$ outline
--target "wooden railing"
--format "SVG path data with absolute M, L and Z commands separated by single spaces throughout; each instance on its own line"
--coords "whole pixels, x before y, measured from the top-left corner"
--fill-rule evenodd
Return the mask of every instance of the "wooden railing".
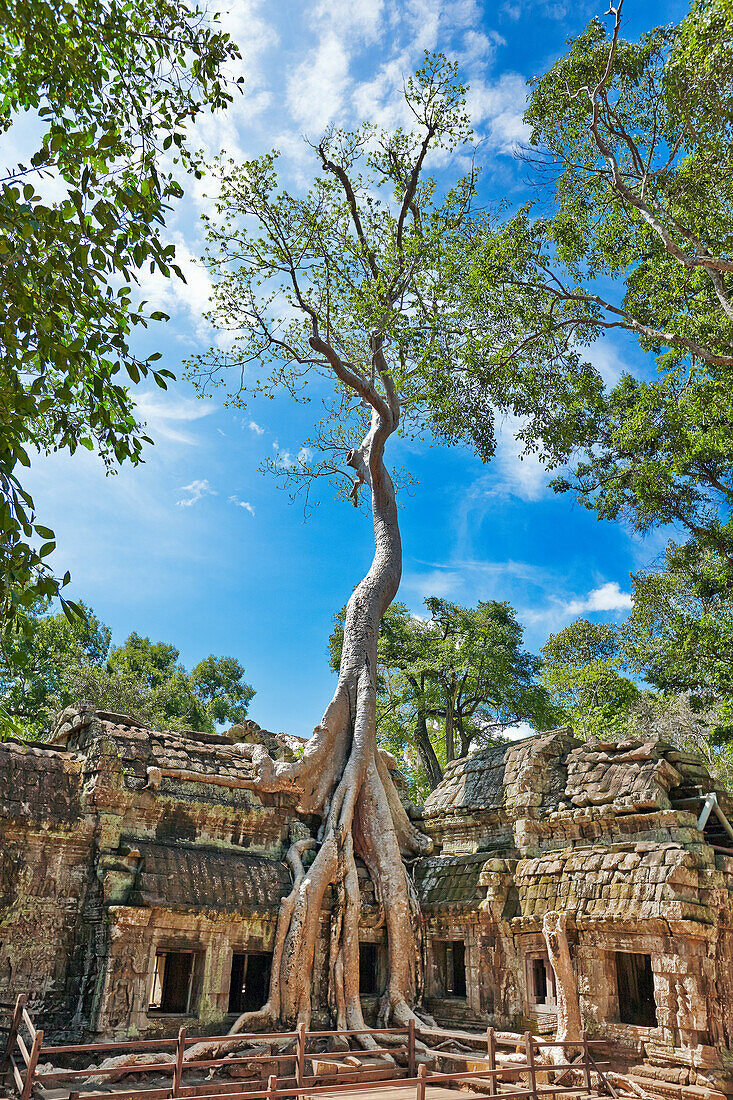
M 17 999 L 7 1036 L 3 1055 L 0 1061 L 0 1074 L 5 1073 L 9 1067 L 12 1079 L 12 1084 L 21 1100 L 29 1100 L 36 1077 L 36 1069 L 43 1041 L 43 1031 L 35 1028 L 26 1008 L 26 994 L 21 994 Z M 30 1041 L 30 1048 L 22 1035 L 24 1027 Z M 15 1056 L 20 1053 L 20 1062 Z
M 171 1074 L 170 1084 L 146 1089 L 140 1085 L 115 1090 L 113 1100 L 160 1100 L 195 1095 L 200 1100 L 277 1100 L 287 1097 L 296 1100 L 366 1089 L 415 1086 L 417 1100 L 426 1100 L 426 1087 L 484 1081 L 491 1095 L 497 1095 L 499 1078 L 526 1085 L 514 1091 L 501 1091 L 501 1100 L 538 1100 L 542 1097 L 591 1093 L 592 1071 L 597 1072 L 613 1096 L 617 1096 L 590 1049 L 606 1044 L 584 1038 L 573 1042 L 540 1041 L 529 1033 L 516 1037 L 525 1056 L 523 1062 L 498 1064 L 495 1031 L 487 1029 L 487 1057 L 471 1052 L 460 1054 L 427 1050 L 435 1058 L 481 1063 L 481 1068 L 447 1073 L 429 1071 L 424 1063 L 417 1067 L 416 1030 L 413 1020 L 408 1027 L 335 1031 L 307 1031 L 302 1023 L 295 1031 L 192 1037 L 181 1027 L 176 1038 L 43 1046 L 43 1031 L 35 1028 L 26 1008 L 26 998 L 21 994 L 16 1002 L 0 1066 L 0 1074 L 9 1073 L 18 1100 L 30 1100 L 34 1088 L 69 1084 L 71 1100 L 110 1100 L 110 1092 L 76 1091 L 74 1085 L 100 1078 L 138 1077 L 149 1074 Z M 392 1062 L 394 1071 L 388 1079 L 376 1079 L 368 1072 L 380 1067 L 378 1060 L 356 1069 L 350 1083 L 318 1084 L 319 1078 L 306 1074 L 306 1064 L 315 1060 L 336 1063 L 355 1056 L 356 1051 L 309 1052 L 309 1041 L 366 1035 L 385 1044 L 358 1053 L 366 1057 L 383 1054 L 404 1058 L 405 1067 L 402 1071 Z M 185 1071 L 261 1065 L 277 1067 L 277 1073 L 268 1075 L 267 1088 L 228 1087 L 225 1092 L 184 1084 Z M 42 1053 L 44 1063 L 63 1056 L 146 1053 L 170 1055 L 164 1060 L 97 1068 L 36 1070 Z M 287 1053 L 230 1055 L 203 1059 L 185 1060 L 186 1049 L 202 1042 L 216 1048 L 236 1042 L 280 1042 L 294 1040 L 294 1049 Z M 537 1055 L 551 1047 L 582 1050 L 582 1058 L 571 1065 L 538 1062 Z M 565 1076 L 569 1069 L 582 1070 L 584 1084 L 565 1086 L 558 1084 L 543 1086 L 537 1074 Z M 23 1037 L 23 1028 L 29 1037 L 30 1046 Z

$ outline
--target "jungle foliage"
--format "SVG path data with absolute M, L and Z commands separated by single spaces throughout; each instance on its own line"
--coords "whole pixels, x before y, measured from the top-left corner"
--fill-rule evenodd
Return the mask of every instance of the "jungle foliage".
M 189 673 L 180 662 L 178 649 L 169 643 L 155 642 L 134 632 L 120 646 L 111 646 L 111 632 L 87 605 L 80 604 L 81 614 L 70 619 L 62 612 L 52 613 L 47 602 L 38 602 L 24 617 L 20 631 L 0 635 L 0 706 L 7 716 L 4 728 L 10 733 L 42 739 L 52 731 L 55 717 L 65 706 L 84 702 L 93 708 L 131 715 L 157 729 L 214 732 L 218 723 L 243 721 L 255 690 L 244 680 L 244 670 L 236 658 L 208 656 L 196 664 Z

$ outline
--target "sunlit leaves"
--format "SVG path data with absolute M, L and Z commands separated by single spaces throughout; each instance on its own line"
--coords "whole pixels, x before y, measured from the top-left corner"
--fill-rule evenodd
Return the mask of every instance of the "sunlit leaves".
M 164 240 L 164 221 L 171 202 L 182 194 L 180 174 L 198 170 L 198 160 L 186 144 L 186 130 L 205 106 L 224 108 L 232 96 L 221 75 L 221 64 L 238 55 L 236 47 L 185 0 L 73 0 L 8 0 L 0 11 L 0 130 L 25 126 L 25 119 L 40 119 L 44 133 L 28 164 L 9 165 L 0 179 L 0 346 L 0 405 L 4 412 L 0 445 L 0 527 L 3 537 L 0 565 L 0 620 L 13 622 L 20 608 L 28 610 L 37 598 L 54 595 L 62 583 L 47 566 L 48 547 L 39 550 L 36 537 L 51 539 L 36 529 L 33 503 L 18 479 L 18 468 L 28 465 L 34 450 L 97 450 L 110 469 L 123 461 L 140 462 L 144 436 L 128 386 L 148 377 L 163 388 L 172 372 L 150 368 L 157 355 L 141 361 L 129 348 L 133 327 L 166 317 L 159 311 L 147 315 L 144 302 L 134 302 L 132 289 L 142 268 L 167 276 L 175 269 L 173 247 Z

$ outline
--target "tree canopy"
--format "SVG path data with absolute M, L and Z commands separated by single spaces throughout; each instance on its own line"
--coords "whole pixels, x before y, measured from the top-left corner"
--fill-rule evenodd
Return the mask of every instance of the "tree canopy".
M 550 637 L 543 648 L 542 681 L 556 702 L 565 712 L 576 733 L 582 737 L 623 732 L 630 708 L 640 699 L 641 691 L 631 680 L 620 673 L 625 666 L 617 628 L 606 624 L 595 624 L 580 618 Z
M 165 642 L 154 643 L 133 631 L 121 646 L 111 646 L 111 630 L 100 621 L 89 606 L 81 605 L 82 614 L 69 620 L 64 613 L 51 613 L 47 604 L 39 603 L 29 612 L 23 612 L 22 630 L 0 635 L 0 706 L 9 718 L 9 727 L 27 736 L 44 738 L 52 729 L 55 716 L 68 704 L 86 702 L 94 708 L 132 715 L 156 728 L 214 732 L 218 724 L 243 721 L 255 690 L 244 680 L 244 670 L 236 658 L 207 656 L 188 672 L 180 662 L 178 648 Z
M 611 6 L 612 29 L 594 19 L 548 72 L 534 81 L 526 117 L 532 131 L 526 158 L 534 170 L 539 196 L 512 216 L 480 230 L 471 254 L 466 307 L 478 321 L 482 333 L 469 348 L 457 389 L 466 420 L 476 420 L 479 408 L 501 402 L 504 381 L 519 393 L 526 443 L 542 450 L 550 464 L 571 463 L 554 484 L 558 490 L 572 489 L 603 518 L 624 518 L 642 532 L 654 525 L 673 523 L 730 560 L 733 538 L 731 523 L 733 316 L 731 234 L 733 143 L 733 42 L 730 35 L 731 0 L 696 0 L 680 25 L 654 29 L 633 43 L 621 37 L 621 3 Z M 627 373 L 607 390 L 586 357 L 594 341 L 612 331 L 629 332 L 656 361 L 656 377 Z
M 0 11 L 0 132 L 18 131 L 20 148 L 37 127 L 41 136 L 20 163 L 0 169 L 0 295 L 4 304 L 0 331 L 0 404 L 4 412 L 0 449 L 0 621 L 15 620 L 18 610 L 30 610 L 37 598 L 56 595 L 68 580 L 55 578 L 47 560 L 55 545 L 53 530 L 38 522 L 21 474 L 35 451 L 95 449 L 108 465 L 140 461 L 145 437 L 129 387 L 147 377 L 164 388 L 171 371 L 154 366 L 158 353 L 140 359 L 131 346 L 132 329 L 166 317 L 136 299 L 134 287 L 141 269 L 180 276 L 172 245 L 165 240 L 165 217 L 172 201 L 181 196 L 183 173 L 197 170 L 197 157 L 187 145 L 187 132 L 204 108 L 224 108 L 232 97 L 222 74 L 222 65 L 239 56 L 236 46 L 186 0 L 7 0 Z

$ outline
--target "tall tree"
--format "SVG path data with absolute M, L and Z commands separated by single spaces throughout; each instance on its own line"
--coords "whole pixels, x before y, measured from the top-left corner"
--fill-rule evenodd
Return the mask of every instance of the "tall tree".
M 537 170 L 538 199 L 507 220 L 477 228 L 466 305 L 483 329 L 482 339 L 471 345 L 455 381 L 465 420 L 479 424 L 481 408 L 502 403 L 515 390 L 527 445 L 541 448 L 550 464 L 573 460 L 554 487 L 573 490 L 603 518 L 624 518 L 642 532 L 652 525 L 674 523 L 728 560 L 733 560 L 733 432 L 733 321 L 731 227 L 733 200 L 733 53 L 730 0 L 696 0 L 680 25 L 653 29 L 637 42 L 625 41 L 620 34 L 622 2 L 610 5 L 611 30 L 594 20 L 547 73 L 534 82 L 526 118 L 532 129 L 527 158 Z M 607 332 L 628 332 L 656 359 L 657 375 L 651 379 L 626 375 L 607 392 L 584 351 Z
M 232 97 L 221 74 L 223 64 L 240 56 L 228 37 L 206 22 L 202 8 L 177 0 L 7 0 L 0 9 L 0 132 L 17 131 L 21 149 L 29 132 L 28 120 L 40 122 L 41 138 L 20 163 L 0 169 L 0 297 L 4 305 L 0 333 L 0 402 L 3 412 L 0 463 L 0 623 L 15 619 L 19 609 L 29 610 L 38 598 L 55 596 L 68 580 L 55 578 L 47 560 L 55 544 L 53 531 L 36 521 L 33 502 L 21 477 L 35 451 L 96 449 L 110 468 L 123 461 L 139 462 L 145 437 L 129 386 L 148 377 L 164 388 L 171 371 L 153 367 L 158 354 L 139 359 L 129 343 L 132 328 L 166 316 L 135 301 L 133 287 L 142 268 L 180 276 L 172 246 L 165 240 L 165 218 L 171 202 L 182 195 L 181 174 L 197 170 L 197 158 L 186 144 L 186 131 L 205 108 L 223 108 Z
M 463 178 L 443 196 L 425 169 L 428 155 L 438 149 L 449 152 L 468 138 L 463 89 L 446 60 L 432 56 L 404 89 L 411 129 L 386 132 L 367 124 L 354 132 L 330 131 L 313 150 L 320 173 L 305 196 L 290 194 L 278 185 L 276 153 L 241 165 L 221 164 L 221 189 L 209 224 L 207 261 L 215 281 L 213 320 L 235 337 L 231 348 L 214 350 L 193 368 L 203 388 L 227 366 L 237 368 L 230 399 L 244 402 L 251 363 L 271 364 L 271 373 L 252 385 L 261 392 L 330 393 L 329 414 L 308 444 L 316 456 L 287 471 L 288 477 L 335 473 L 355 503 L 363 487 L 370 493 L 375 550 L 371 568 L 350 597 L 345 614 L 343 648 L 336 691 L 300 760 L 290 763 L 273 762 L 259 747 L 253 750 L 262 789 L 296 791 L 301 809 L 322 817 L 313 862 L 305 875 L 302 862 L 303 841 L 290 850 L 295 882 L 278 921 L 268 1001 L 260 1013 L 243 1017 L 236 1026 L 310 1019 L 314 954 L 326 889 L 334 885 L 329 962 L 330 1002 L 338 1027 L 364 1027 L 358 991 L 358 932 L 360 900 L 355 856 L 361 856 L 378 888 L 384 909 L 388 944 L 388 980 L 379 1018 L 407 1022 L 421 993 L 420 954 L 416 947 L 416 901 L 400 856 L 427 851 L 431 843 L 408 820 L 376 742 L 378 624 L 397 591 L 401 573 L 401 546 L 394 484 L 385 464 L 385 448 L 394 432 L 428 427 L 435 408 L 449 404 L 446 367 L 461 336 L 452 322 L 455 292 L 448 252 L 464 231 L 474 180 Z
M 710 548 L 704 550 L 696 543 L 668 547 L 664 570 L 641 571 L 633 577 L 633 610 L 620 632 L 628 666 L 666 697 L 686 696 L 691 709 L 705 716 L 710 735 L 720 745 L 730 740 L 733 733 L 733 575 L 728 562 Z

